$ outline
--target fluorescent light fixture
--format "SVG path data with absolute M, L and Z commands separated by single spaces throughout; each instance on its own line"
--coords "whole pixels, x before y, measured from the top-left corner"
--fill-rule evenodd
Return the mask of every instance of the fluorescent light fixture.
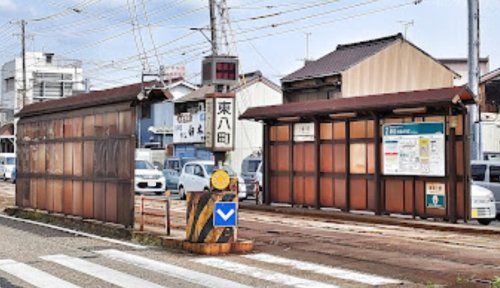
M 338 113 L 330 114 L 329 117 L 333 119 L 338 119 L 353 118 L 357 116 L 357 113 L 355 112 L 348 112 L 344 113 Z
M 282 117 L 277 119 L 279 120 L 277 121 L 286 122 L 296 122 L 300 120 L 300 117 Z
M 417 107 L 415 108 L 397 108 L 393 110 L 393 113 L 396 114 L 415 114 L 419 113 L 422 114 L 427 112 L 427 108 L 425 107 Z

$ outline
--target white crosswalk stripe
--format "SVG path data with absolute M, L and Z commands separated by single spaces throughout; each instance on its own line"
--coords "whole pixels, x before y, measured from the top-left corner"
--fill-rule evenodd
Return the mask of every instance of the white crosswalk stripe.
M 197 263 L 214 267 L 236 273 L 250 276 L 255 278 L 272 282 L 282 285 L 286 285 L 294 287 L 305 288 L 315 287 L 316 288 L 336 288 L 337 286 L 317 281 L 305 279 L 290 275 L 243 264 L 214 257 L 210 257 L 206 258 L 203 258 L 191 260 Z
M 243 257 L 268 263 L 287 266 L 298 270 L 309 271 L 316 273 L 330 276 L 335 278 L 357 282 L 370 285 L 376 285 L 399 284 L 403 283 L 403 281 L 359 272 L 342 268 L 336 268 L 324 265 L 292 259 L 272 255 L 264 253 L 259 253 L 261 254 L 245 255 Z
M 52 275 L 40 270 L 23 263 L 20 263 L 9 259 L 4 260 L 0 260 L 0 270 L 1 270 L 26 282 L 36 287 L 43 288 L 77 288 L 80 287 L 73 284 L 58 278 Z
M 162 286 L 127 274 L 101 265 L 77 258 L 64 255 L 50 255 L 40 257 L 41 259 L 55 263 L 85 274 L 89 275 L 120 287 L 129 288 L 145 287 L 152 288 L 160 288 Z
M 111 259 L 119 261 L 136 266 L 149 271 L 153 271 L 196 284 L 206 287 L 223 288 L 250 288 L 250 287 L 236 282 L 217 277 L 204 273 L 199 272 L 174 265 L 127 253 L 112 249 L 107 250 L 95 251 L 99 254 Z

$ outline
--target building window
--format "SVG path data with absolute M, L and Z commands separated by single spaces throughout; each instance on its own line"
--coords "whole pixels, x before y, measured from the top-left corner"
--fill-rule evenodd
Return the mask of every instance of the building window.
M 141 118 L 149 118 L 147 119 L 151 118 L 151 105 L 146 104 L 142 104 L 144 105 L 141 105 Z
M 14 91 L 15 87 L 15 81 L 14 77 L 11 77 L 4 80 L 4 91 L 7 92 Z
M 490 166 L 490 182 L 493 183 L 500 183 L 500 166 Z

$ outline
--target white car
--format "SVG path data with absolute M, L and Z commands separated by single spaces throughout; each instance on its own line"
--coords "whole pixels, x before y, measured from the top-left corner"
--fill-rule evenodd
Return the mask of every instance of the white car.
M 491 223 L 491 221 L 495 220 L 496 214 L 495 198 L 491 190 L 485 188 L 478 185 L 472 184 L 471 187 L 471 218 L 476 219 L 479 223 L 483 225 L 487 225 Z
M 143 160 L 135 160 L 135 180 L 134 184 L 135 192 L 143 194 L 149 193 L 153 193 L 159 195 L 165 193 L 166 187 L 166 182 L 162 172 L 154 168 L 152 164 L 147 161 Z
M 185 164 L 183 168 L 179 177 L 178 189 L 180 198 L 184 200 L 186 196 L 186 192 L 196 192 L 209 191 L 210 187 L 210 178 L 215 168 L 214 161 L 192 161 Z M 245 199 L 247 196 L 246 190 L 246 186 L 244 180 L 238 176 L 238 199 Z M 228 166 L 224 164 L 223 169 L 227 171 L 231 177 L 235 177 L 236 173 Z
M 4 153 L 0 154 L 0 178 L 1 178 L 5 181 L 12 178 L 12 173 L 16 165 L 16 157 L 15 153 Z

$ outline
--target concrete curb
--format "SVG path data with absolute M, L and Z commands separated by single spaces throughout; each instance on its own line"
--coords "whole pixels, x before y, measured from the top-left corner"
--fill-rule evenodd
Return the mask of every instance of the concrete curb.
M 75 230 L 110 238 L 127 240 L 131 239 L 132 231 L 121 225 L 110 223 L 106 223 L 96 220 L 84 219 L 80 217 L 70 216 L 61 214 L 51 213 L 44 211 L 14 207 L 7 207 L 4 211 L 7 215 L 19 218 L 26 219 L 43 223 L 50 224 L 61 227 Z
M 372 224 L 377 224 L 408 227 L 431 230 L 453 232 L 471 234 L 496 235 L 500 235 L 500 227 L 473 226 L 462 224 L 455 224 L 439 222 L 431 222 L 427 220 L 403 219 L 386 216 L 364 215 L 334 211 L 314 210 L 305 208 L 283 207 L 250 204 L 246 203 L 240 203 L 239 209 L 256 211 L 269 212 L 287 215 L 320 218 L 332 220 L 358 222 Z

